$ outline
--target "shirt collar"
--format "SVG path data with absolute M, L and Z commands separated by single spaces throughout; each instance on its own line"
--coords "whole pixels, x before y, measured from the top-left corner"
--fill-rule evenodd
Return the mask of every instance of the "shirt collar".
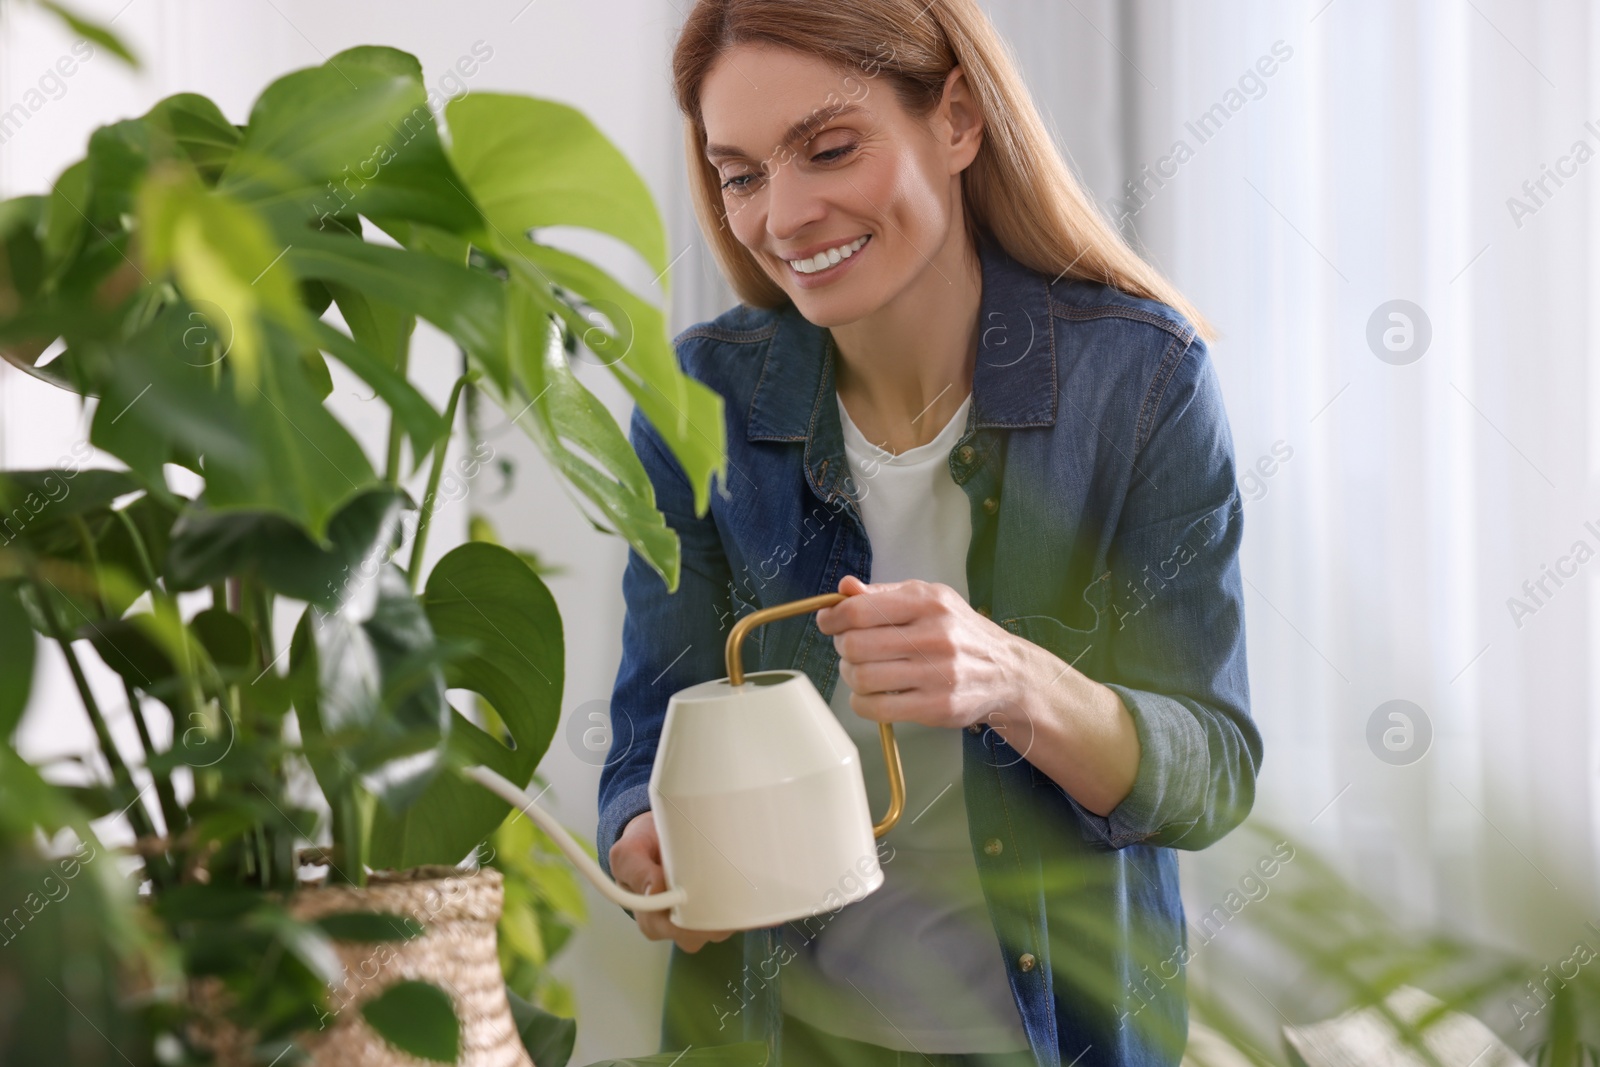
M 1009 429 L 1054 425 L 1058 391 L 1048 278 L 1017 261 L 986 231 L 981 231 L 978 249 L 982 276 L 978 350 L 974 370 L 968 429 Z M 747 422 L 747 440 L 806 441 L 807 467 L 842 454 L 842 433 L 838 418 L 829 332 L 807 321 L 790 302 L 777 312 L 777 323 L 750 406 Z M 836 459 L 835 476 L 843 473 L 843 459 Z M 824 465 L 822 480 L 832 482 Z

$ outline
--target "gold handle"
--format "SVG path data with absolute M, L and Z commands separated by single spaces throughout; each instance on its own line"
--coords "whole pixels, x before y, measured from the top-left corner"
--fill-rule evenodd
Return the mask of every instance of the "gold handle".
M 742 685 L 744 677 L 741 656 L 742 640 L 751 629 L 775 620 L 808 613 L 844 600 L 849 594 L 835 592 L 817 595 L 754 611 L 739 619 L 730 632 L 726 645 L 726 659 L 729 683 L 734 686 Z M 896 825 L 904 811 L 905 791 L 901 761 L 891 722 L 882 722 L 878 724 L 891 796 L 889 807 L 883 819 L 873 826 L 874 838 L 880 838 Z

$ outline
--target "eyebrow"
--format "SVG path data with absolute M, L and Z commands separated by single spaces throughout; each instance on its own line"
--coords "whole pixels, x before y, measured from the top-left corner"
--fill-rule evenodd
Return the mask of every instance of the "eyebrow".
M 865 113 L 865 109 L 857 103 L 840 102 L 812 114 L 792 124 L 778 143 L 782 146 L 790 146 L 809 135 L 817 127 L 837 118 Z M 744 152 L 737 147 L 717 144 L 706 144 L 704 155 L 711 160 L 722 158 L 744 156 Z

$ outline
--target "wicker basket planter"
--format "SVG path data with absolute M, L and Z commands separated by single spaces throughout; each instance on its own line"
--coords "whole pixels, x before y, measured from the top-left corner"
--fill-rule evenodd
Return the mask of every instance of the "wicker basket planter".
M 335 947 L 345 968 L 346 980 L 332 991 L 323 1028 L 303 1035 L 302 1044 L 318 1067 L 439 1067 L 392 1047 L 365 1022 L 360 1006 L 396 982 L 409 979 L 429 981 L 449 993 L 462 1028 L 458 1067 L 533 1067 L 511 1015 L 497 953 L 496 926 L 503 904 L 502 875 L 491 867 L 469 872 L 450 867 L 422 867 L 402 872 L 375 872 L 366 887 L 316 886 L 298 891 L 291 909 L 296 917 L 308 921 L 344 912 L 378 912 L 412 917 L 426 929 L 423 935 L 409 941 L 370 943 L 337 942 Z M 245 1067 L 244 1049 L 250 1044 L 230 1025 L 221 1022 L 196 1035 L 197 1042 L 213 1051 L 220 1067 Z M 192 992 L 203 1013 L 215 1002 L 215 990 L 200 988 Z

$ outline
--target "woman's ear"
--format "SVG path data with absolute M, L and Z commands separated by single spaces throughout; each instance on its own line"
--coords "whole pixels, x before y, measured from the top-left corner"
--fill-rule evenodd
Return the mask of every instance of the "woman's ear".
M 951 174 L 958 173 L 971 164 L 981 146 L 984 126 L 982 115 L 963 68 L 957 64 L 947 76 L 938 112 L 944 135 L 944 141 L 951 154 Z

